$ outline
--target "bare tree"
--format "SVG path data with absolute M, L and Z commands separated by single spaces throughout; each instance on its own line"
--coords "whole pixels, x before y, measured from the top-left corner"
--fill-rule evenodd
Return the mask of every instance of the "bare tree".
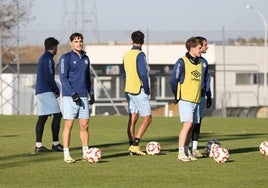
M 30 12 L 32 5 L 32 1 L 34 0 L 1 0 L 0 3 L 0 8 L 1 6 L 0 13 L 0 45 L 1 43 L 0 49 L 2 49 L 2 58 L 3 62 L 8 63 L 12 63 L 13 59 L 15 58 L 14 56 L 13 49 L 14 45 L 18 39 L 18 37 L 17 28 L 23 26 L 25 27 L 28 22 L 31 18 L 30 17 Z

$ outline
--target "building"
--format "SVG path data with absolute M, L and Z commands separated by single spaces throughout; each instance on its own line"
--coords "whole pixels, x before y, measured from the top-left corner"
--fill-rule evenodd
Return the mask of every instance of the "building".
M 209 44 L 209 48 L 206 54 L 202 55 L 209 61 L 209 70 L 211 78 L 211 84 L 213 103 L 212 108 L 208 110 L 208 115 L 247 116 L 263 116 L 267 117 L 267 114 L 263 107 L 267 107 L 267 91 L 264 85 L 264 72 L 267 72 L 264 62 L 268 61 L 267 54 L 262 46 L 226 46 Z M 120 74 L 120 67 L 122 64 L 122 58 L 125 52 L 131 48 L 131 44 L 108 44 L 106 45 L 86 45 L 85 49 L 91 60 L 93 77 L 94 77 L 95 97 L 97 102 L 93 109 L 93 114 L 127 114 L 126 102 L 123 90 L 123 83 Z M 150 72 L 152 108 L 166 107 L 163 115 L 167 116 L 170 115 L 169 104 L 173 102 L 173 97 L 169 82 L 172 69 L 177 59 L 186 53 L 186 49 L 184 44 L 145 44 L 142 49 L 146 54 Z M 20 110 L 21 114 L 36 114 L 34 91 L 36 64 L 34 65 L 21 65 L 21 73 Z M 2 114 L 12 114 L 12 105 L 8 104 L 3 104 L 1 111 Z M 12 73 L 8 74 L 3 74 L 7 79 L 11 79 Z M 11 90 L 4 92 L 13 92 Z M 3 93 L 4 96 L 9 93 Z M 260 111 L 264 113 L 260 115 Z

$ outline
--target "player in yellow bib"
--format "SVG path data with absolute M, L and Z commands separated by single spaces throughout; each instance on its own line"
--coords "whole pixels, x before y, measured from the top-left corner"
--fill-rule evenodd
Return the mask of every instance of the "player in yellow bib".
M 178 59 L 173 69 L 170 82 L 173 93 L 175 97 L 175 103 L 178 103 L 180 121 L 181 121 L 183 125 L 181 130 L 179 134 L 178 145 L 178 160 L 185 161 L 189 161 L 198 160 L 191 153 L 189 150 L 189 144 L 194 123 L 198 123 L 200 119 L 198 109 L 199 111 L 198 105 L 200 102 L 201 93 L 202 75 L 202 65 L 198 58 L 201 56 L 202 42 L 194 37 L 192 37 L 187 40 L 185 45 L 188 52 L 187 51 L 186 55 Z
M 142 52 L 141 48 L 144 42 L 144 34 L 140 31 L 134 31 L 131 36 L 133 47 L 127 52 L 126 52 L 123 58 L 122 77 L 125 82 L 125 89 L 124 89 L 128 103 L 129 117 L 128 126 L 127 131 L 130 145 L 129 150 L 130 154 L 143 155 L 147 155 L 141 149 L 139 145 L 141 139 L 152 120 L 151 112 L 151 108 L 148 97 L 150 94 L 149 79 L 146 58 L 144 52 Z M 140 115 L 143 118 L 136 135 L 135 132 L 135 125 Z

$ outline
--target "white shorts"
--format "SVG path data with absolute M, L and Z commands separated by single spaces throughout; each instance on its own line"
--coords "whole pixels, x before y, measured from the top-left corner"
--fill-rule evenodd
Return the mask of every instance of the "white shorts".
M 134 104 L 135 103 L 131 102 L 128 94 L 126 94 L 126 97 L 128 105 L 128 113 L 130 114 L 134 113 L 138 113 L 138 109 L 137 108 Z
M 57 99 L 54 94 L 53 92 L 48 92 L 39 94 L 36 95 L 37 101 L 37 110 L 38 116 L 44 115 L 48 115 L 56 113 L 60 113 L 61 112 Z
M 128 108 L 129 106 L 129 111 L 130 113 L 134 113 L 138 112 L 141 117 L 143 117 L 151 115 L 151 108 L 147 93 L 146 95 L 143 88 L 142 88 L 140 93 L 136 95 L 135 95 L 128 93 L 126 94 L 128 99 L 129 96 Z
M 89 110 L 90 106 L 88 103 L 88 98 L 86 97 L 81 97 L 81 105 L 77 103 L 73 102 L 73 101 L 72 97 L 66 96 L 65 95 L 62 99 L 63 103 L 63 119 L 71 120 L 78 119 L 89 119 Z
M 181 122 L 190 122 L 195 124 L 200 122 L 200 117 L 198 104 L 186 101 L 180 100 L 179 101 L 179 106 L 178 104 L 180 119 Z

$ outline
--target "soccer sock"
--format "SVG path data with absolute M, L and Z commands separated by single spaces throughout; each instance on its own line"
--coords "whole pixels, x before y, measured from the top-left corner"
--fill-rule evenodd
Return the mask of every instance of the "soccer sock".
M 192 141 L 192 150 L 197 150 L 198 141 Z
M 57 141 L 53 141 L 53 145 L 55 146 L 59 144 L 61 142 Z
M 185 153 L 184 148 L 185 147 L 178 147 L 178 153 L 180 154 Z
M 85 155 L 89 147 L 87 146 L 83 146 L 82 149 L 83 155 Z
M 133 142 L 133 146 L 138 146 L 140 141 L 140 139 L 136 137 L 135 138 Z
M 65 157 L 71 156 L 70 155 L 69 148 L 63 148 L 64 156 Z
M 36 142 L 36 147 L 42 147 L 42 145 L 43 147 L 42 142 Z

